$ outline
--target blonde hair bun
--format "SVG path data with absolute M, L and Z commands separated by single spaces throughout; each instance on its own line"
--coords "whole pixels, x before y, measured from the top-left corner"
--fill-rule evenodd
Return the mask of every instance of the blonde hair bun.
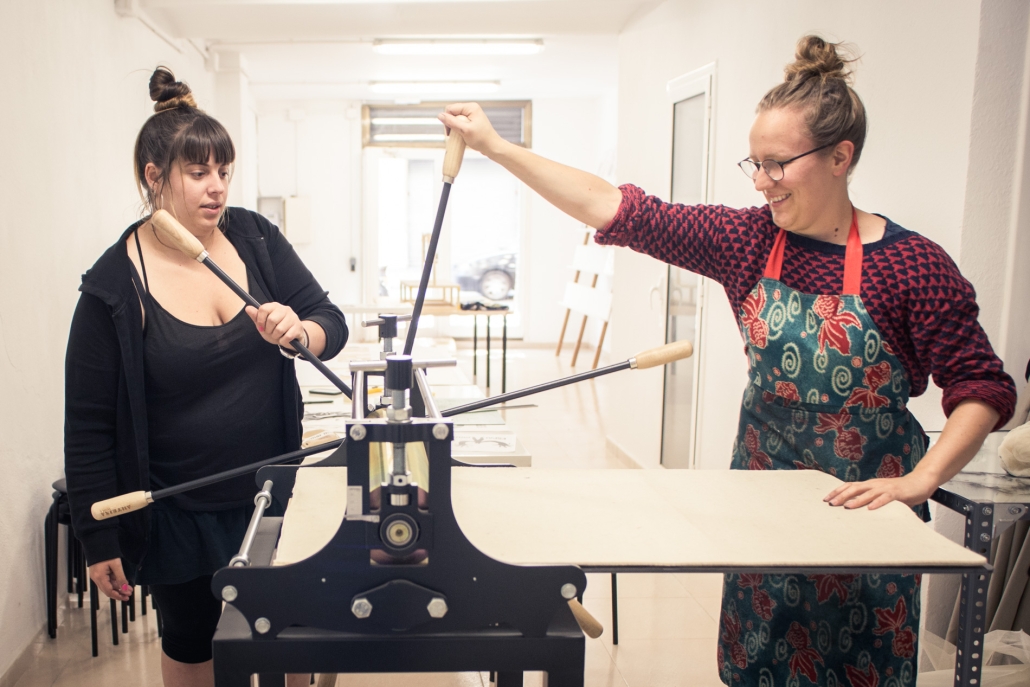
M 843 43 L 831 43 L 816 35 L 807 35 L 798 40 L 795 52 L 795 61 L 785 67 L 785 81 L 805 80 L 809 78 L 832 79 L 840 79 L 849 84 L 852 82 L 852 71 L 847 67 L 849 63 L 856 61 L 851 48 Z
M 154 111 L 159 112 L 185 106 L 196 108 L 197 105 L 193 97 L 189 86 L 182 82 L 176 80 L 174 75 L 168 67 L 159 66 L 154 70 L 149 83 L 149 91 L 151 99 L 155 102 Z

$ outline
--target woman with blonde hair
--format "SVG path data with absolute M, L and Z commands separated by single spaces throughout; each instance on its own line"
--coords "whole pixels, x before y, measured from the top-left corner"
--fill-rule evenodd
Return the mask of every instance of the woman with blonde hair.
M 617 189 L 596 176 L 545 159 L 499 138 L 477 104 L 451 104 L 439 118 L 462 135 L 469 145 L 508 169 L 558 208 L 596 229 L 597 243 L 625 246 L 722 283 L 736 313 L 749 364 L 749 380 L 743 395 L 738 433 L 732 449 L 731 469 L 816 469 L 838 476 L 845 483 L 825 497 L 832 506 L 877 508 L 898 500 L 926 518 L 928 497 L 971 459 L 989 431 L 1004 424 L 1014 411 L 1015 388 L 979 325 L 973 289 L 941 247 L 883 217 L 853 207 L 847 181 L 861 155 L 866 137 L 866 112 L 851 85 L 847 51 L 814 35 L 798 41 L 795 61 L 786 67 L 784 81 L 763 96 L 749 134 L 749 155 L 738 164 L 764 198 L 763 206 L 741 209 L 712 205 L 688 206 L 666 203 L 629 184 Z M 907 575 L 730 575 L 725 576 L 718 651 L 718 671 L 726 685 L 914 685 L 916 676 L 920 577 Z M 948 420 L 938 442 L 927 452 L 925 433 L 907 408 L 909 398 L 924 393 L 930 375 L 941 388 Z

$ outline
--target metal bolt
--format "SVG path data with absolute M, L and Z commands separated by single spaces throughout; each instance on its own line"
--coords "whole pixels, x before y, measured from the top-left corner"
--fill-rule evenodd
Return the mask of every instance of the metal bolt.
M 255 621 L 254 627 L 257 632 L 261 634 L 266 634 L 271 628 L 271 623 L 267 618 L 261 617 Z
M 432 599 L 427 606 L 430 617 L 438 619 L 444 617 L 448 611 L 448 607 L 445 600 L 442 598 L 437 597 Z
M 1014 506 L 1010 507 L 1009 512 L 1012 515 L 1018 515 L 1023 511 L 1022 507 L 1018 506 Z
M 991 536 L 990 535 L 986 533 L 982 533 L 980 536 L 980 540 L 985 543 L 990 541 L 991 540 Z
M 228 585 L 222 588 L 222 597 L 225 602 L 233 602 L 238 596 L 238 591 L 233 585 Z
M 571 583 L 564 583 L 561 588 L 561 593 L 563 597 L 567 600 L 574 599 L 577 595 L 577 589 L 575 585 Z
M 360 619 L 368 618 L 372 611 L 372 605 L 366 598 L 362 597 L 354 600 L 352 603 L 351 610 L 354 616 Z
M 354 424 L 351 428 L 349 433 L 351 438 L 355 441 L 361 441 L 367 436 L 367 432 L 364 426 L 359 424 Z
M 438 423 L 433 426 L 432 433 L 435 438 L 439 440 L 445 440 L 449 434 L 449 430 L 447 425 L 442 423 Z
M 984 515 L 991 515 L 993 511 L 991 507 L 987 506 L 985 506 L 982 511 Z

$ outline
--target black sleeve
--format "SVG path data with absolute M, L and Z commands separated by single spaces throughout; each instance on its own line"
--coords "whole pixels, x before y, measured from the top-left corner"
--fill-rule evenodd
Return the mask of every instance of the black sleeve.
M 121 355 L 114 323 L 108 306 L 95 296 L 82 294 L 73 315 L 66 356 L 65 369 L 65 471 L 74 532 L 84 547 L 89 564 L 120 557 L 120 551 L 116 518 L 100 521 L 95 520 L 90 513 L 90 506 L 97 501 L 116 496 L 118 492 L 115 455 L 117 406 L 121 369 Z
M 319 284 L 300 259 L 291 245 L 279 230 L 260 214 L 252 213 L 259 225 L 261 231 L 267 238 L 269 254 L 280 294 L 280 301 L 289 306 L 304 320 L 310 320 L 319 324 L 326 333 L 326 348 L 319 358 L 324 361 L 333 358 L 342 350 L 348 339 L 349 332 L 343 312 L 329 300 L 328 294 Z

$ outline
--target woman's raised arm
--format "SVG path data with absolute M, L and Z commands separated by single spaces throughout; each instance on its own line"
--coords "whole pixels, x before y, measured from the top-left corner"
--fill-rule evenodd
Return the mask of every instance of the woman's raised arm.
M 468 146 L 500 164 L 553 205 L 567 214 L 591 227 L 599 229 L 605 227 L 615 216 L 622 200 L 622 195 L 619 189 L 597 176 L 547 159 L 505 140 L 495 131 L 481 107 L 475 103 L 458 103 L 447 106 L 439 118 L 448 128 L 458 130 Z

